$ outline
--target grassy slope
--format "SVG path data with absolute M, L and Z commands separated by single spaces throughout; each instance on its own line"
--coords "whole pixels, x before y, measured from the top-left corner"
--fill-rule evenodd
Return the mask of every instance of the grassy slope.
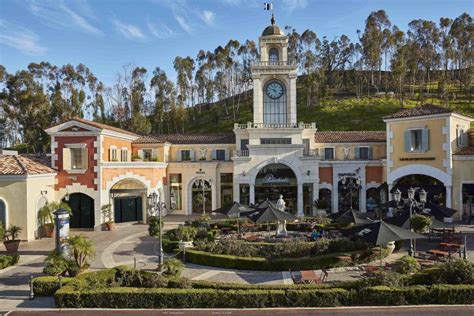
M 363 98 L 359 99 L 353 98 L 340 99 L 328 98 L 324 100 L 320 106 L 314 106 L 310 107 L 306 106 L 303 88 L 298 88 L 298 121 L 307 122 L 316 122 L 318 130 L 385 130 L 385 124 L 382 118 L 386 115 L 396 112 L 400 110 L 400 105 L 398 100 L 393 98 L 377 97 Z M 191 115 L 186 132 L 198 132 L 202 133 L 209 132 L 228 132 L 232 130 L 234 121 L 233 123 L 232 115 L 226 115 L 224 108 L 222 104 L 217 103 L 210 106 L 209 109 L 203 109 L 201 113 L 196 113 L 196 120 L 192 122 Z M 252 98 L 249 98 L 243 101 L 242 99 L 236 122 L 241 123 L 245 123 L 252 120 Z M 474 104 L 469 105 L 469 100 L 459 98 L 455 101 L 450 101 L 450 107 L 454 110 L 469 115 L 474 116 Z M 443 101 L 437 98 L 425 99 L 423 103 L 431 103 L 439 105 L 444 105 Z M 405 108 L 413 107 L 421 103 L 416 100 L 405 100 Z M 228 102 L 229 113 L 232 113 L 231 102 Z

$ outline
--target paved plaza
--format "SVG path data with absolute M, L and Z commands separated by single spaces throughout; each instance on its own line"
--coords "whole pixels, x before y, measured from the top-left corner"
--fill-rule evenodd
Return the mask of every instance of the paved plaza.
M 147 225 L 136 224 L 134 225 L 119 226 L 113 232 L 103 231 L 72 231 L 72 234 L 82 234 L 92 239 L 96 248 L 96 255 L 91 264 L 91 270 L 97 270 L 122 265 L 135 266 L 140 269 L 156 270 L 158 256 L 157 239 L 148 236 Z M 50 238 L 22 244 L 20 248 L 20 261 L 17 265 L 0 270 L 0 310 L 9 310 L 17 308 L 54 308 L 54 302 L 52 298 L 37 298 L 29 301 L 29 284 L 30 276 L 36 277 L 42 274 L 43 260 L 54 248 L 54 239 Z M 183 276 L 193 280 L 201 280 L 247 284 L 293 284 L 291 276 L 289 272 L 242 271 L 202 266 L 187 263 Z M 360 272 L 355 269 L 334 269 L 329 271 L 328 282 L 343 280 L 354 280 L 361 277 Z M 459 225 L 456 230 L 465 232 L 467 238 L 469 259 L 474 260 L 474 228 L 466 225 Z M 182 216 L 167 216 L 164 230 L 172 229 L 176 227 L 186 219 Z M 424 241 L 418 241 L 417 249 L 421 251 L 436 247 L 436 242 Z M 404 255 L 406 251 L 400 251 L 386 258 L 386 262 L 392 262 Z

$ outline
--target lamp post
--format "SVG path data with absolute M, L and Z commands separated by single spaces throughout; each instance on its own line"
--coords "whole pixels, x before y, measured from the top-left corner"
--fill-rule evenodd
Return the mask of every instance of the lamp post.
M 355 177 L 357 178 L 352 177 L 344 176 L 341 178 L 341 182 L 344 189 L 349 191 L 350 203 L 350 211 L 354 210 L 353 209 L 352 206 L 353 202 L 352 204 L 353 191 L 358 190 L 360 187 L 360 177 Z
M 416 201 L 415 197 L 416 189 L 412 188 L 410 188 L 407 192 L 408 196 L 407 203 L 409 203 L 409 211 L 410 231 L 412 231 L 412 224 L 413 208 L 416 207 L 423 207 L 426 202 L 427 198 L 427 192 L 423 189 L 419 192 L 419 196 L 420 202 Z M 397 187 L 397 189 L 394 193 L 394 198 L 396 202 L 398 207 L 401 200 L 401 192 Z M 414 255 L 414 240 L 410 238 L 410 244 L 409 255 L 413 257 Z
M 163 264 L 164 260 L 164 254 L 162 244 L 162 210 L 167 209 L 165 203 L 161 201 L 161 196 L 159 196 L 156 192 L 152 192 L 147 198 L 149 204 L 151 209 L 154 211 L 153 214 L 157 214 L 155 213 L 158 212 L 159 220 L 159 243 L 158 266 L 158 270 L 161 271 L 162 269 Z

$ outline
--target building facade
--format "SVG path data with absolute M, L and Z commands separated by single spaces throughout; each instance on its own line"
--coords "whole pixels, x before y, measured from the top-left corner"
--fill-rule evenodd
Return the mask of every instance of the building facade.
M 55 200 L 66 200 L 73 209 L 70 227 L 99 229 L 104 220 L 101 215 L 101 206 L 111 203 L 115 222 L 147 221 L 147 195 L 156 190 L 172 212 L 186 215 L 208 212 L 236 201 L 245 204 L 256 204 L 266 199 L 275 200 L 283 194 L 288 211 L 300 216 L 311 215 L 322 209 L 332 212 L 342 211 L 352 207 L 366 213 L 389 199 L 394 190 L 399 189 L 405 194 L 410 186 L 427 189 L 430 201 L 458 210 L 453 219 L 461 219 L 474 185 L 474 132 L 470 127 L 474 119 L 439 106 L 425 105 L 401 111 L 385 118 L 386 131 L 318 131 L 316 123 L 298 122 L 296 96 L 297 67 L 288 58 L 288 39 L 273 20 L 259 38 L 260 58 L 251 68 L 253 83 L 253 121 L 234 125 L 233 132 L 213 134 L 138 135 L 118 128 L 81 119 L 74 119 L 50 128 L 46 131 L 51 137 L 51 167 L 55 170 L 54 181 Z

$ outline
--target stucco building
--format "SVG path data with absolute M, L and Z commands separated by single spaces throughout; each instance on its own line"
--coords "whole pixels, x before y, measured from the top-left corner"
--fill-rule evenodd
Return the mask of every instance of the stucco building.
M 277 25 L 273 24 L 264 30 L 259 40 L 260 58 L 252 67 L 253 91 L 253 121 L 236 124 L 232 132 L 215 134 L 157 135 L 139 135 L 110 126 L 81 119 L 73 119 L 48 129 L 47 133 L 51 136 L 51 166 L 54 170 L 54 199 L 67 199 L 73 210 L 71 227 L 98 229 L 104 221 L 100 213 L 101 206 L 111 203 L 116 222 L 146 221 L 146 196 L 155 190 L 174 213 L 188 214 L 208 212 L 235 201 L 247 204 L 252 204 L 283 195 L 289 212 L 299 215 L 313 215 L 317 208 L 337 212 L 352 207 L 365 212 L 388 200 L 395 188 L 405 192 L 411 186 L 428 190 L 428 200 L 462 211 L 474 184 L 474 132 L 470 127 L 474 119 L 439 106 L 425 105 L 401 111 L 385 118 L 386 131 L 346 131 L 342 132 L 318 131 L 316 123 L 298 121 L 296 98 L 297 67 L 287 58 L 288 39 Z M 453 219 L 460 219 L 463 212 L 458 212 Z M 4 195 L 3 189 L 0 193 L 0 204 Z

